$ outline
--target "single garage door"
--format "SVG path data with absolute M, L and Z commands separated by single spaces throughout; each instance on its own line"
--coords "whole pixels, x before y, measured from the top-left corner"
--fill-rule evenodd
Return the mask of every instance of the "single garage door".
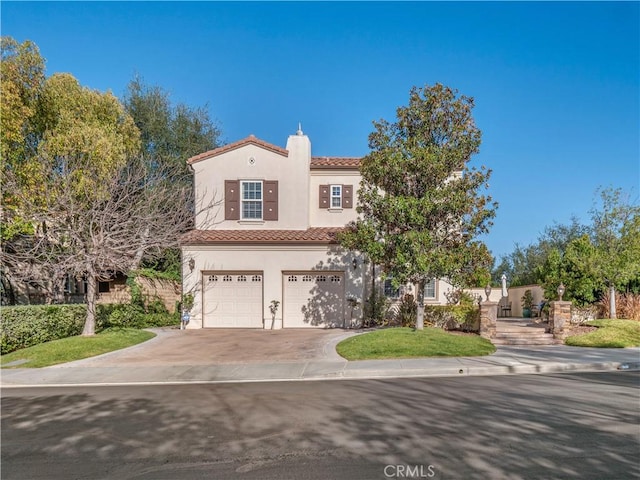
M 344 272 L 328 272 L 324 273 L 312 272 L 293 273 L 283 273 L 283 289 L 284 293 L 283 304 L 283 326 L 287 328 L 310 327 L 344 327 Z
M 203 326 L 217 328 L 263 328 L 263 277 L 262 272 L 212 272 L 204 275 L 203 279 L 204 285 L 204 313 Z

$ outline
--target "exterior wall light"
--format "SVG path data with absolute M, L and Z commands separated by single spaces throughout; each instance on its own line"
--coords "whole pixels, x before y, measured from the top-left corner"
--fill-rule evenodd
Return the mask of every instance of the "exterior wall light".
M 561 284 L 558 286 L 557 291 L 559 299 L 559 301 L 562 301 L 563 294 L 565 293 L 565 287 L 561 281 Z
M 355 257 L 352 261 L 352 266 L 353 270 L 356 270 L 358 265 L 358 262 L 356 258 Z
M 195 260 L 192 258 L 190 258 L 189 262 L 188 260 L 188 265 L 190 269 L 190 270 L 192 273 L 195 267 Z

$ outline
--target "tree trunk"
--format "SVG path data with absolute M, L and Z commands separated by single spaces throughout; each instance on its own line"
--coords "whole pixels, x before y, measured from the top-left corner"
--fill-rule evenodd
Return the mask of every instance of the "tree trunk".
M 417 310 L 416 329 L 419 330 L 423 330 L 424 326 L 424 297 L 425 285 L 426 283 L 424 279 L 420 279 L 415 285 L 416 291 Z
M 143 242 L 136 251 L 132 263 L 131 270 L 135 270 L 139 269 L 141 263 L 144 255 L 147 242 L 149 235 L 149 227 L 146 227 L 143 234 Z
M 372 260 L 371 285 L 371 296 L 370 296 L 372 304 L 371 307 L 371 317 L 372 318 L 368 319 L 363 316 L 363 327 L 369 327 L 373 321 L 374 325 L 377 319 L 376 314 L 376 308 L 378 300 L 378 293 L 376 289 L 376 265 Z
M 82 334 L 84 336 L 90 336 L 95 335 L 96 311 L 97 292 L 96 286 L 97 284 L 95 275 L 90 270 L 87 274 L 87 291 L 86 295 L 87 309 L 87 314 Z
M 613 285 L 609 287 L 609 298 L 610 318 L 612 319 L 616 319 L 617 317 L 616 306 L 616 295 L 615 288 Z
M 52 296 L 52 303 L 56 304 L 60 304 L 64 303 L 64 273 L 59 271 L 55 271 L 52 276 L 51 282 Z

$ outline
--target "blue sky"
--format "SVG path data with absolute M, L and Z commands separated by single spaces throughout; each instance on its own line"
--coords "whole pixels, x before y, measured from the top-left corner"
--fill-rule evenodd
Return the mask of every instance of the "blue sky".
M 393 120 L 396 107 L 407 104 L 409 88 L 439 82 L 475 99 L 474 117 L 484 136 L 481 151 L 471 162 L 494 169 L 489 192 L 500 204 L 493 229 L 484 239 L 496 257 L 511 252 L 516 244 L 527 245 L 535 241 L 546 226 L 568 222 L 573 214 L 586 223 L 597 187 L 622 187 L 637 200 L 640 187 L 640 3 L 636 2 L 469 2 L 326 2 L 199 2 L 185 3 L 163 2 L 2 2 L 1 34 L 36 42 L 47 61 L 47 73 L 70 72 L 85 86 L 122 96 L 135 73 L 170 92 L 172 100 L 199 107 L 207 104 L 229 143 L 251 134 L 284 147 L 287 136 L 294 133 L 299 121 L 311 140 L 314 155 L 365 156 L 373 119 Z

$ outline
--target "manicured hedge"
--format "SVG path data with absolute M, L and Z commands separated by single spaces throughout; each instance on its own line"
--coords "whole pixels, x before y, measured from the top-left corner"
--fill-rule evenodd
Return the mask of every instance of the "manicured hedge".
M 46 305 L 6 306 L 2 307 L 0 323 L 0 353 L 5 354 L 13 351 L 49 341 L 81 334 L 86 316 L 86 304 L 72 304 L 70 305 Z M 120 327 L 143 328 L 179 325 L 179 314 L 170 314 L 157 308 L 151 309 L 153 313 L 146 313 L 143 308 L 127 304 L 99 304 L 96 310 L 96 332 L 111 327 Z
M 86 305 L 44 305 L 12 306 L 2 307 L 2 316 L 0 322 L 0 353 L 5 354 L 23 348 L 53 340 L 79 335 L 82 331 L 86 315 Z

